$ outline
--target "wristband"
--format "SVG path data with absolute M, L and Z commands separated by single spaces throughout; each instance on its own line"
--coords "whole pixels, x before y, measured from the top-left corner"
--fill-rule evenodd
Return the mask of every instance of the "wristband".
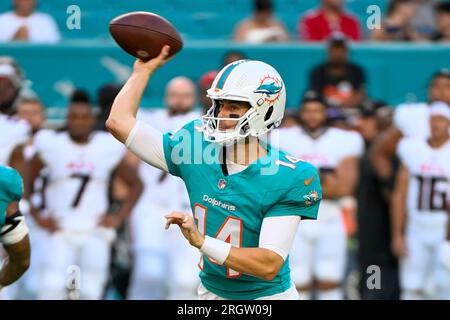
M 231 244 L 225 242 L 208 236 L 205 236 L 204 242 L 200 250 L 203 254 L 214 260 L 221 265 L 225 262 L 228 256 L 231 249 Z

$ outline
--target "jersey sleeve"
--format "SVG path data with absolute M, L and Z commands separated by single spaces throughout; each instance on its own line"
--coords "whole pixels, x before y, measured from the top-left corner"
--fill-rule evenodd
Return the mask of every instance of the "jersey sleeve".
M 24 188 L 23 187 L 23 182 L 22 178 L 18 172 L 18 171 L 12 168 L 6 167 L 2 167 L 1 173 L 1 177 L 0 181 L 2 193 L 6 196 L 6 200 L 9 202 L 19 201 L 22 197 Z
M 44 157 L 46 157 L 52 155 L 52 154 L 53 153 L 49 152 L 52 147 L 55 143 L 52 143 L 51 139 L 56 133 L 53 131 L 44 129 L 37 132 L 33 140 L 33 145 L 35 148 L 36 152 L 45 163 L 49 160 Z
M 162 142 L 163 138 L 162 133 L 146 123 L 140 120 L 138 120 L 129 135 L 125 143 L 126 147 L 135 154 L 143 161 L 152 166 L 168 172 L 167 164 L 166 164 L 164 156 L 163 144 Z
M 9 133 L 10 138 L 17 144 L 22 144 L 26 142 L 30 136 L 31 130 L 31 129 L 28 123 L 24 120 L 19 119 L 15 119 L 11 121 L 15 121 L 14 125 Z
M 396 151 L 397 155 L 402 162 L 404 163 L 410 153 L 411 138 L 402 138 L 398 144 Z
M 355 157 L 360 157 L 363 155 L 364 151 L 364 141 L 360 134 L 356 132 L 350 132 L 351 136 L 351 143 L 349 143 L 349 145 L 348 156 Z
M 338 162 L 345 158 L 351 157 L 355 157 L 359 158 L 363 155 L 365 146 L 364 145 L 364 141 L 362 137 L 359 133 L 352 131 L 337 130 L 333 131 L 336 133 L 334 140 L 336 145 L 334 146 Z
M 393 116 L 393 122 L 395 126 L 396 127 L 401 131 L 403 132 L 404 126 L 404 117 L 405 107 L 404 105 L 400 105 L 395 108 Z
M 417 134 L 413 131 L 417 130 L 417 125 L 411 125 L 411 123 L 414 123 L 414 120 L 417 120 L 417 109 L 420 109 L 420 104 L 400 104 L 395 108 L 393 116 L 393 122 L 395 127 L 400 130 L 403 136 L 414 136 Z M 421 114 L 419 111 L 419 115 Z
M 259 247 L 268 249 L 273 251 L 279 255 L 285 260 L 289 254 L 293 242 L 301 219 L 302 218 L 296 215 L 294 216 L 281 216 L 264 218 L 261 227 L 259 242 Z M 279 232 L 279 230 L 283 230 L 283 232 Z
M 24 190 L 23 181 L 23 180 L 19 173 L 15 170 L 13 170 L 11 174 L 10 181 L 10 186 L 12 201 L 20 201 L 23 195 Z
M 296 215 L 302 217 L 302 219 L 317 219 L 319 205 L 322 199 L 322 190 L 319 176 L 317 170 L 311 165 L 307 163 L 307 168 L 299 177 L 293 187 L 287 190 L 282 198 L 267 211 L 265 217 Z
M 201 132 L 197 129 L 199 124 L 195 121 L 192 121 L 173 133 L 167 133 L 163 135 L 163 143 L 164 155 L 167 165 L 170 174 L 182 178 L 190 164 L 194 164 L 194 141 L 196 138 L 201 139 Z

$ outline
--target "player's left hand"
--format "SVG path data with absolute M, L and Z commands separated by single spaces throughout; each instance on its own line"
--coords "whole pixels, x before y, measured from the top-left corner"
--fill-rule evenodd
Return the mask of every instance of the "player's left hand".
M 117 215 L 115 214 L 111 214 L 107 213 L 100 217 L 99 224 L 101 226 L 108 228 L 118 229 L 122 224 L 123 223 L 123 219 Z
M 194 222 L 193 217 L 185 213 L 175 211 L 165 216 L 166 220 L 165 230 L 167 230 L 172 223 L 178 225 L 183 235 L 189 242 L 193 246 L 200 249 L 204 242 L 204 237 L 198 230 Z

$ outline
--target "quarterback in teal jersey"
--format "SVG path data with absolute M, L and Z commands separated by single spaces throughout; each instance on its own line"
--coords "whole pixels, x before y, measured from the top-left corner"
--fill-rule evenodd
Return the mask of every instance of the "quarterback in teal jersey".
M 284 114 L 286 93 L 282 78 L 273 67 L 261 61 L 241 60 L 227 65 L 218 74 L 208 92 L 213 107 L 200 119 L 187 124 L 173 134 L 163 134 L 143 122 L 136 120 L 136 113 L 144 90 L 152 74 L 167 61 L 166 57 L 169 49 L 166 45 L 159 56 L 147 62 L 136 61 L 133 73 L 115 100 L 106 124 L 112 134 L 145 162 L 181 178 L 186 183 L 193 213 L 175 212 L 166 215 L 166 228 L 173 224 L 178 225 L 184 237 L 204 255 L 199 263 L 201 283 L 198 290 L 199 299 L 298 299 L 298 294 L 290 279 L 289 253 L 300 219 L 316 219 L 322 192 L 318 173 L 312 165 L 279 151 L 264 138 L 269 131 L 280 124 Z
M 22 178 L 16 170 L 10 167 L 0 166 L 0 241 L 7 254 L 0 272 L 0 288 L 14 282 L 22 276 L 29 267 L 30 259 L 30 248 L 28 234 L 28 230 L 23 217 L 19 210 L 18 203 L 23 194 L 23 185 Z

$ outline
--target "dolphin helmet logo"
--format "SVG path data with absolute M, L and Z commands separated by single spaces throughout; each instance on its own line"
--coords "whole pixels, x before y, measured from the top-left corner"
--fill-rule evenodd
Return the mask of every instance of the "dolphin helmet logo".
M 254 92 L 255 93 L 263 93 L 269 96 L 269 97 L 274 94 L 276 94 L 280 92 L 282 88 L 282 86 L 278 86 L 274 83 L 276 82 L 273 82 L 269 84 L 263 84 L 258 87 Z
M 263 95 L 265 101 L 270 103 L 275 101 L 279 99 L 281 91 L 282 91 L 283 87 L 283 83 L 279 78 L 267 75 L 261 79 L 259 85 L 254 91 L 254 93 L 259 93 Z

